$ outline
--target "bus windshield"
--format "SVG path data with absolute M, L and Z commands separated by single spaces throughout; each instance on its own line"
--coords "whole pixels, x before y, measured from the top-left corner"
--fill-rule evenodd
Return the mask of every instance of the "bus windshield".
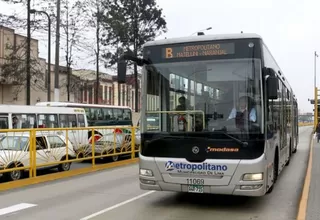
M 146 92 L 147 92 L 145 113 L 147 117 L 159 117 L 157 121 L 158 125 L 148 129 L 148 120 L 143 120 L 142 132 L 154 132 L 156 127 L 158 132 L 187 132 L 220 131 L 235 133 L 240 132 L 263 132 L 262 119 L 262 96 L 261 63 L 260 59 L 250 58 L 251 59 L 227 59 L 181 62 L 171 62 L 159 63 L 145 66 L 146 75 Z

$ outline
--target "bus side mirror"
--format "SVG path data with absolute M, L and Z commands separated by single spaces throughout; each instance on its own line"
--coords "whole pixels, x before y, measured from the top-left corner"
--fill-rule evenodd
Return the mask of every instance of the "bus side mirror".
M 120 59 L 117 64 L 117 79 L 118 83 L 126 83 L 126 76 L 127 64 L 125 60 L 124 59 Z
M 271 76 L 267 78 L 267 91 L 268 99 L 272 99 L 273 100 L 278 99 L 278 82 L 279 82 L 277 77 Z

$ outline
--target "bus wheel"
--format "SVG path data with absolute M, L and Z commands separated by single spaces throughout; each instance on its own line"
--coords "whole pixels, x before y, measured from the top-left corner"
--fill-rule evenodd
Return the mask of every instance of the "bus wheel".
M 288 160 L 285 165 L 288 166 L 290 163 L 291 158 L 292 154 L 292 148 L 290 143 L 289 152 L 289 156 Z
M 297 151 L 297 144 L 294 145 L 296 146 L 292 153 L 296 153 Z
M 268 189 L 267 194 L 271 193 L 273 191 L 275 183 L 277 182 L 278 174 L 278 153 L 276 153 L 273 166 L 273 182 L 272 186 Z

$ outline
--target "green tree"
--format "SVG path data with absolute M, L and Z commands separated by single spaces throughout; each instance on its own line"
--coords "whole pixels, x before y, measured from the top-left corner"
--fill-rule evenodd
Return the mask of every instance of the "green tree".
M 114 50 L 106 55 L 104 54 L 101 56 L 107 59 L 106 67 L 113 66 L 117 62 L 119 55 L 125 50 L 131 50 L 136 57 L 142 55 L 142 47 L 146 42 L 154 39 L 158 36 L 167 31 L 167 24 L 161 8 L 157 5 L 155 0 L 110 0 L 102 2 L 102 7 L 104 12 L 101 16 L 101 24 L 103 32 L 102 37 L 102 43 L 106 46 L 113 46 Z M 138 73 L 137 66 L 134 62 L 135 88 L 135 110 L 138 111 Z
M 26 39 L 17 44 L 13 43 L 6 42 L 5 48 L 6 54 L 3 59 L 3 63 L 0 68 L 1 76 L 1 80 L 2 80 L 10 84 L 15 85 L 14 86 L 12 91 L 17 100 L 19 94 L 25 86 L 26 80 L 26 64 L 25 66 L 26 60 Z M 32 57 L 30 61 L 31 67 L 31 86 L 34 90 L 39 91 L 45 91 L 46 86 L 43 68 L 47 67 L 45 66 L 45 60 L 37 59 Z M 36 57 L 36 51 L 32 51 L 34 57 Z

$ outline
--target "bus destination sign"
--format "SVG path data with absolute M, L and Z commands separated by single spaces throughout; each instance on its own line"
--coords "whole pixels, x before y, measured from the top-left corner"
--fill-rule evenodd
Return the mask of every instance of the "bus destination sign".
M 167 47 L 163 48 L 162 54 L 165 59 L 178 58 L 198 57 L 209 56 L 220 56 L 234 54 L 235 52 L 235 44 L 233 43 L 208 43 L 204 44 L 198 44 L 181 46 L 171 47 Z

